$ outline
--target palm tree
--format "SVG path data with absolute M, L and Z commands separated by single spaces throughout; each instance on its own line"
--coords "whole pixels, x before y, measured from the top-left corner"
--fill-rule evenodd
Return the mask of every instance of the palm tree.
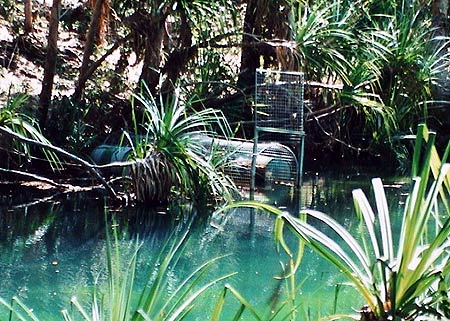
M 229 24 L 224 21 L 228 16 L 227 12 L 224 16 L 224 9 L 232 12 L 235 7 L 230 0 L 213 1 L 209 0 L 197 0 L 193 1 L 175 0 L 158 0 L 120 1 L 116 0 L 110 3 L 126 27 L 126 31 L 132 41 L 129 45 L 143 64 L 140 76 L 139 83 L 145 82 L 154 96 L 162 88 L 173 88 L 179 77 L 186 69 L 187 63 L 196 56 L 199 45 L 208 46 L 211 39 L 205 39 L 204 35 L 210 35 L 212 30 L 224 33 Z M 166 83 L 160 84 L 161 77 L 166 79 Z M 172 43 L 168 43 L 166 39 L 171 39 Z M 216 28 L 210 28 L 213 24 Z
M 240 74 L 238 84 L 244 88 L 253 86 L 255 75 L 255 69 L 261 67 L 268 68 L 272 67 L 277 69 L 280 62 L 277 58 L 277 46 L 267 44 L 266 42 L 275 39 L 278 41 L 292 41 L 292 34 L 289 21 L 291 12 L 291 4 L 286 0 L 266 0 L 262 1 L 258 0 L 248 0 L 246 3 L 246 8 L 243 26 L 243 45 L 241 51 L 241 59 Z M 260 65 L 260 56 L 263 60 L 264 67 Z M 289 52 L 284 52 L 283 57 L 289 56 Z M 287 66 L 283 66 L 285 71 Z M 294 67 L 292 64 L 289 69 Z
M 446 23 L 447 18 L 449 13 L 450 13 L 450 9 L 449 2 L 446 0 L 433 0 L 431 6 L 432 10 L 433 22 L 434 27 L 438 28 L 439 32 L 443 35 L 449 34 L 445 27 L 448 27 L 448 23 Z

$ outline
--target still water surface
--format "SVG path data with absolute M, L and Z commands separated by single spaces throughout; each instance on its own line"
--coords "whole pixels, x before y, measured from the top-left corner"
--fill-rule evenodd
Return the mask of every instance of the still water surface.
M 8 300 L 13 296 L 19 296 L 43 321 L 62 320 L 60 310 L 70 308 L 70 298 L 75 295 L 86 300 L 93 290 L 94 280 L 101 284 L 105 277 L 106 264 L 105 225 L 111 226 L 111 222 L 105 224 L 105 209 L 101 200 L 77 195 L 51 203 L 40 204 L 28 207 L 0 207 L 0 297 Z M 198 220 L 190 229 L 189 238 L 182 256 L 175 270 L 168 275 L 170 293 L 195 267 L 214 257 L 229 255 L 217 262 L 204 281 L 232 272 L 239 273 L 226 281 L 237 289 L 254 305 L 264 309 L 283 286 L 275 277 L 282 273 L 282 264 L 287 262 L 286 256 L 277 252 L 273 236 L 273 218 L 264 213 L 255 213 L 254 220 L 250 220 L 251 212 L 245 208 L 212 217 L 195 210 L 197 217 L 208 217 Z M 335 312 L 351 312 L 361 307 L 362 303 L 349 286 L 341 285 L 344 279 L 323 260 L 307 250 L 296 278 L 298 287 L 299 309 L 302 320 L 313 319 Z M 106 209 L 107 217 L 115 216 L 121 232 L 121 249 L 123 253 L 131 253 L 136 243 L 142 244 L 138 261 L 138 280 L 142 280 L 148 271 L 152 269 L 153 260 L 173 230 L 187 225 L 187 219 L 171 220 L 172 215 L 163 209 L 128 208 L 124 209 Z M 352 189 L 362 187 L 370 196 L 370 174 L 364 175 L 351 171 L 347 173 L 328 175 L 312 173 L 305 176 L 301 196 L 300 206 L 320 210 L 331 215 L 350 228 L 356 227 L 351 196 Z M 396 177 L 384 178 L 393 215 L 399 213 L 403 199 L 405 179 Z M 291 198 L 286 190 L 272 190 L 268 188 L 258 198 L 292 211 Z M 202 299 L 202 303 L 192 319 L 206 321 L 223 283 Z M 288 241 L 294 248 L 295 238 L 288 234 Z M 187 213 L 193 210 L 177 208 L 172 211 Z M 5 312 L 0 309 L 0 319 L 6 318 Z M 235 311 L 235 303 L 229 303 L 229 309 Z M 337 295 L 337 307 L 333 306 Z

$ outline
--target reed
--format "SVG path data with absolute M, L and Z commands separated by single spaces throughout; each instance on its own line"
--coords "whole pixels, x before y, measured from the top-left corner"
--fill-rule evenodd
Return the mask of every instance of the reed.
M 211 259 L 196 267 L 174 288 L 169 291 L 168 275 L 177 269 L 178 262 L 188 239 L 189 229 L 180 232 L 169 237 L 155 260 L 152 268 L 148 270 L 144 282 L 136 282 L 136 274 L 141 267 L 137 260 L 141 246 L 135 242 L 130 259 L 125 260 L 125 254 L 120 248 L 120 241 L 118 236 L 117 227 L 114 227 L 113 234 L 107 233 L 106 246 L 106 258 L 107 278 L 105 284 L 96 284 L 92 292 L 90 304 L 84 304 L 74 295 L 70 301 L 70 308 L 62 310 L 61 320 L 68 321 L 82 320 L 87 321 L 171 321 L 182 320 L 190 314 L 201 298 L 211 291 L 214 286 L 231 277 L 236 273 L 230 273 L 211 279 L 207 278 L 208 272 L 222 257 Z M 0 317 L 3 320 L 39 321 L 43 320 L 31 308 L 27 306 L 17 297 L 13 297 L 10 303 L 0 297 L 0 304 L 10 311 L 9 318 Z

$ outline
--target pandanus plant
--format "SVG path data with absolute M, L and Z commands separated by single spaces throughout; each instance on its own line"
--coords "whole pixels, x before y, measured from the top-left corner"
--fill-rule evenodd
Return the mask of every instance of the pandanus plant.
M 372 208 L 362 189 L 353 190 L 353 196 L 356 212 L 360 219 L 361 237 L 356 238 L 343 226 L 329 216 L 318 211 L 306 209 L 300 211 L 300 217 L 294 216 L 272 206 L 255 202 L 241 202 L 228 207 L 250 207 L 264 210 L 277 216 L 275 230 L 276 239 L 284 246 L 283 237 L 286 226 L 307 245 L 341 271 L 351 282 L 366 303 L 360 310 L 360 320 L 368 321 L 407 320 L 418 320 L 424 317 L 428 319 L 450 319 L 450 210 L 448 202 L 450 187 L 450 164 L 446 162 L 450 149 L 449 142 L 441 163 L 434 145 L 435 134 L 428 132 L 425 126 L 420 126 L 417 134 L 415 152 L 413 160 L 413 182 L 404 209 L 400 235 L 397 238 L 393 231 L 388 203 L 381 179 L 376 178 L 372 180 L 376 206 L 376 211 Z M 334 232 L 333 236 L 324 233 L 317 226 L 317 222 L 324 225 Z M 424 137 L 427 141 L 424 155 L 420 153 Z M 430 181 L 430 172 L 433 172 L 434 178 Z M 314 219 L 314 223 L 310 223 L 307 219 Z
M 195 137 L 202 135 L 229 137 L 231 133 L 228 123 L 220 111 L 209 108 L 194 112 L 189 109 L 189 102 L 181 102 L 178 91 L 166 102 L 162 97 L 158 102 L 154 99 L 148 87 L 144 85 L 143 93 L 134 96 L 133 103 L 137 100 L 142 108 L 143 120 L 138 122 L 133 108 L 135 139 L 128 136 L 133 148 L 132 158 L 136 160 L 131 169 L 131 174 L 137 200 L 141 202 L 164 202 L 168 200 L 173 188 L 183 196 L 197 200 L 213 197 L 230 197 L 235 187 L 233 183 L 220 169 L 216 168 L 216 162 L 213 154 L 210 155 Z
M 0 106 L 0 149 L 7 152 L 8 160 L 11 159 L 18 158 L 20 164 L 20 158 L 22 154 L 30 161 L 35 151 L 27 144 L 15 140 L 11 137 L 17 136 L 27 138 L 45 145 L 50 145 L 50 143 L 47 139 L 41 132 L 39 126 L 33 117 L 23 112 L 23 106 L 26 102 L 29 96 L 22 94 L 10 98 L 5 106 Z M 63 168 L 57 155 L 53 152 L 43 148 L 42 152 L 52 169 L 57 170 Z

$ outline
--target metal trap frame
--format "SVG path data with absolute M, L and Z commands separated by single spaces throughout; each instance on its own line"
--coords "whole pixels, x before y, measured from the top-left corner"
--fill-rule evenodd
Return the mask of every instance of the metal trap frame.
M 273 185 L 282 185 L 293 186 L 293 181 L 291 173 L 297 171 L 297 164 L 296 157 L 292 150 L 286 146 L 275 142 L 262 142 L 258 144 L 257 149 L 255 180 L 255 185 L 261 188 L 269 187 Z M 216 138 L 205 135 L 199 135 L 192 138 L 204 148 L 205 155 L 210 155 L 213 149 L 223 154 L 223 169 L 225 173 L 231 177 L 238 187 L 244 188 L 250 186 L 251 178 L 251 168 L 253 151 L 254 145 L 252 141 L 235 139 L 229 140 Z
M 305 80 L 304 73 L 300 72 L 292 72 L 261 69 L 257 69 L 255 79 L 255 92 L 253 114 L 255 127 L 254 132 L 250 189 L 253 194 L 255 187 L 255 183 L 257 171 L 257 161 L 260 151 L 260 141 L 275 141 L 292 147 L 296 152 L 296 159 L 297 165 L 294 171 L 287 172 L 280 175 L 283 177 L 289 177 L 293 181 L 296 188 L 300 188 L 302 179 L 304 152 L 304 141 L 305 137 L 304 126 L 304 94 Z M 277 168 L 273 170 L 283 172 L 285 168 Z

